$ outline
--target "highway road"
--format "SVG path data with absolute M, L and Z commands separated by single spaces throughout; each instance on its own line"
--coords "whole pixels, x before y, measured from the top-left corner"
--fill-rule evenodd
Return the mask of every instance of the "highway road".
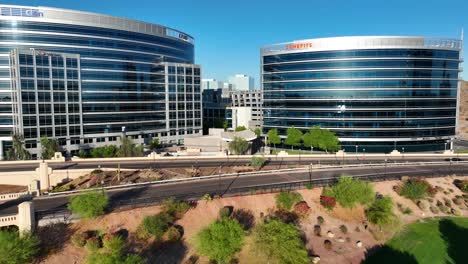
M 234 156 L 229 157 L 204 159 L 191 158 L 169 159 L 142 160 L 110 161 L 69 161 L 61 163 L 49 163 L 49 166 L 54 169 L 94 169 L 100 166 L 104 168 L 116 168 L 120 165 L 121 169 L 139 169 L 162 168 L 174 168 L 198 166 L 199 167 L 210 167 L 227 166 L 244 165 L 250 162 L 250 158 L 245 158 Z M 280 168 L 284 168 L 290 165 L 306 165 L 311 163 L 330 164 L 353 164 L 365 162 L 380 163 L 384 163 L 386 158 L 388 163 L 395 162 L 403 162 L 442 161 L 448 158 L 439 156 L 416 156 L 412 155 L 394 156 L 389 155 L 385 156 L 369 156 L 364 154 L 356 156 L 350 155 L 342 157 L 336 157 L 333 155 L 321 155 L 294 157 L 274 157 L 269 159 L 269 165 L 274 165 Z M 33 171 L 38 167 L 38 163 L 22 164 L 2 164 L 0 161 L 0 172 Z
M 442 176 L 455 174 L 460 175 L 466 175 L 468 171 L 468 163 L 448 163 L 425 165 L 414 164 L 402 166 L 370 166 L 354 168 L 341 168 L 313 170 L 311 173 L 306 171 L 254 175 L 232 176 L 173 183 L 140 186 L 131 188 L 110 190 L 106 191 L 110 199 L 110 207 L 117 208 L 125 204 L 138 203 L 145 201 L 149 203 L 155 203 L 172 196 L 179 198 L 190 199 L 196 199 L 207 193 L 214 195 L 219 194 L 224 195 L 228 195 L 246 191 L 262 185 L 285 184 L 300 181 L 308 181 L 309 177 L 315 180 L 338 177 L 344 174 L 363 177 L 379 175 L 385 177 L 418 176 L 424 177 L 435 176 Z M 70 196 L 61 195 L 59 196 L 45 196 L 33 199 L 36 211 L 47 211 L 65 208 Z M 5 215 L 17 212 L 17 204 L 21 201 L 10 201 L 0 205 L 0 215 Z

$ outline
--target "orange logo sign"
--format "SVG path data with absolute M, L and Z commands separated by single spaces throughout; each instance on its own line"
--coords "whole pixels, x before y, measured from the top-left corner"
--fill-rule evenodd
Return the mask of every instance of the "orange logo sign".
M 286 45 L 286 49 L 290 50 L 291 49 L 299 49 L 312 48 L 312 43 L 292 43 L 294 44 L 290 44 Z

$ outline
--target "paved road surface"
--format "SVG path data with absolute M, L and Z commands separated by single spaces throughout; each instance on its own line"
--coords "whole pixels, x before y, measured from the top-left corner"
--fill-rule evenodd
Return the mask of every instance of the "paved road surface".
M 126 189 L 118 189 L 107 191 L 111 204 L 116 205 L 134 200 L 143 200 L 147 199 L 154 202 L 171 196 L 189 198 L 200 198 L 204 193 L 217 194 L 226 194 L 239 192 L 240 189 L 254 186 L 287 183 L 297 181 L 305 181 L 309 179 L 309 172 L 289 172 L 285 173 L 243 176 L 235 177 L 225 177 L 175 183 L 156 185 L 148 185 Z M 386 168 L 382 166 L 375 167 L 328 169 L 324 169 L 313 171 L 311 177 L 314 179 L 321 179 L 333 177 L 338 177 L 344 173 L 349 175 L 358 176 L 372 175 L 393 176 L 441 176 L 454 174 L 461 175 L 466 175 L 468 171 L 468 164 L 464 163 L 457 164 L 453 163 L 451 166 L 447 161 L 447 165 L 421 165 L 389 166 Z M 70 196 L 48 196 L 34 199 L 35 211 L 42 211 L 65 208 Z M 17 212 L 17 205 L 20 201 L 11 201 L 0 205 L 0 215 L 12 214 Z

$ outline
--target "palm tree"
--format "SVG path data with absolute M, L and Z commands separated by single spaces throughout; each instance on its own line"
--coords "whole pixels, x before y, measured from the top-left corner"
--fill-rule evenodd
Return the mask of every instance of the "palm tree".
M 13 134 L 12 137 L 12 147 L 7 151 L 6 155 L 6 159 L 9 160 L 25 160 L 30 158 L 30 154 L 26 149 L 24 146 L 24 137 L 20 134 Z

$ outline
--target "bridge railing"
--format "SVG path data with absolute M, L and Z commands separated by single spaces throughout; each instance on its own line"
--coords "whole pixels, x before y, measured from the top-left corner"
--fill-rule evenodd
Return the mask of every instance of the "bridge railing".
M 29 197 L 31 195 L 29 191 L 27 191 L 25 192 L 10 193 L 4 194 L 0 194 L 0 201 L 5 201 L 19 199 L 17 198 Z

